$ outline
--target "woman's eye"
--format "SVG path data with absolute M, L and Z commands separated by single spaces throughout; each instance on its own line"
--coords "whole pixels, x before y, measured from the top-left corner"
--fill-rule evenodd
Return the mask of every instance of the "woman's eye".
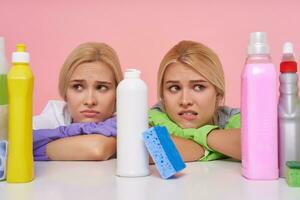
M 76 84 L 72 85 L 72 88 L 77 91 L 82 91 L 83 89 L 82 85 L 80 84 Z
M 195 85 L 194 88 L 195 91 L 203 91 L 206 87 L 202 85 Z
M 180 89 L 180 87 L 176 85 L 172 85 L 174 86 L 171 86 L 168 88 L 170 92 L 175 93 L 179 91 Z
M 96 88 L 97 90 L 103 92 L 108 90 L 108 87 L 104 85 L 97 85 Z

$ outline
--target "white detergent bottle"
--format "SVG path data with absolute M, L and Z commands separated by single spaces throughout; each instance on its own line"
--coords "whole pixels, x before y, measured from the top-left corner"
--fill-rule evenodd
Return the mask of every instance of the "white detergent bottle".
M 147 114 L 148 108 L 148 103 L 147 86 L 144 81 L 140 79 L 141 72 L 135 69 L 128 69 L 125 73 L 125 77 L 119 84 L 117 88 L 117 170 L 116 174 L 119 176 L 128 177 L 135 177 L 146 176 L 150 174 L 149 167 L 149 157 L 143 140 L 142 133 L 148 129 L 148 118 Z
M 7 140 L 8 122 L 8 100 L 7 81 L 7 75 L 9 70 L 8 63 L 6 59 L 5 52 L 5 42 L 4 38 L 0 36 L 0 140 Z

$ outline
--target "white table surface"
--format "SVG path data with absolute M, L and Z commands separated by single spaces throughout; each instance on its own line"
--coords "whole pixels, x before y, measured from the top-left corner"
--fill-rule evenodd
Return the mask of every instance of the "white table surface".
M 272 200 L 282 199 L 287 200 L 300 199 L 300 188 L 292 188 L 287 185 L 284 179 L 280 179 L 273 181 L 251 181 L 247 180 L 241 176 L 241 163 L 227 160 L 219 161 L 187 163 L 187 167 L 174 179 L 166 180 L 160 178 L 155 166 L 150 166 L 151 175 L 146 177 L 130 178 L 117 177 L 115 174 L 116 164 L 116 159 L 99 162 L 57 162 L 53 161 L 49 162 L 35 162 L 35 178 L 32 182 L 25 184 L 8 184 L 5 182 L 0 182 L 0 200 L 63 200 L 61 199 L 80 200 L 108 200 L 112 199 L 123 200 L 140 200 L 147 199 L 152 200 L 156 199 L 163 200 L 179 200 L 197 199 L 201 200 L 216 199 L 221 199 L 238 200 L 242 199 L 265 200 L 269 199 Z

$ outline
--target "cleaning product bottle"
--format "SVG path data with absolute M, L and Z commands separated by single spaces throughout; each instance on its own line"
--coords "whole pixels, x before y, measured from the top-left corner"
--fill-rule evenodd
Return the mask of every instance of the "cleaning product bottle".
M 263 180 L 277 179 L 279 175 L 278 164 L 278 143 L 277 120 L 277 75 L 276 70 L 271 61 L 270 52 L 267 40 L 267 36 L 265 32 L 254 32 L 250 34 L 250 40 L 248 48 L 248 55 L 245 66 L 242 73 L 241 98 L 241 121 L 242 167 L 242 175 L 248 179 Z
M 8 119 L 8 103 L 7 84 L 7 74 L 9 70 L 8 65 L 6 58 L 5 51 L 5 41 L 3 37 L 0 37 L 0 140 L 7 140 Z
M 293 47 L 292 43 L 286 42 L 283 46 L 283 53 L 282 60 L 280 64 L 280 94 L 278 106 L 279 130 L 279 161 L 280 177 L 285 177 L 286 165 L 286 161 L 300 161 L 300 104 L 298 94 L 298 86 L 297 63 L 294 54 Z
M 125 72 L 125 78 L 119 84 L 117 88 L 117 133 L 118 137 L 117 144 L 117 176 L 133 177 L 146 176 L 150 174 L 149 167 L 149 156 L 147 152 L 146 147 L 143 141 L 143 137 L 142 133 L 148 129 L 148 118 L 147 114 L 148 108 L 147 86 L 140 78 L 140 71 L 134 69 L 130 69 Z
M 9 109 L 8 151 L 7 172 L 7 182 L 12 183 L 21 183 L 33 181 L 34 172 L 33 167 L 32 122 L 32 106 L 33 84 L 34 80 L 32 72 L 29 66 L 29 53 L 25 52 L 25 44 L 17 44 L 17 51 L 12 54 L 12 61 L 13 65 L 7 77 L 8 81 Z

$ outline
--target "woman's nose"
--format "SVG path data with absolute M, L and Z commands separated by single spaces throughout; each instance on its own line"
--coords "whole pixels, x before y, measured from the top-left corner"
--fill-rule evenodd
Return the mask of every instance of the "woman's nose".
M 86 105 L 90 107 L 93 106 L 97 105 L 97 100 L 95 96 L 95 92 L 91 90 L 92 91 L 88 91 L 85 98 L 84 105 Z
M 191 96 L 189 92 L 190 91 L 184 90 L 182 90 L 182 93 L 180 99 L 180 106 L 185 107 L 187 107 L 193 105 L 192 97 Z

